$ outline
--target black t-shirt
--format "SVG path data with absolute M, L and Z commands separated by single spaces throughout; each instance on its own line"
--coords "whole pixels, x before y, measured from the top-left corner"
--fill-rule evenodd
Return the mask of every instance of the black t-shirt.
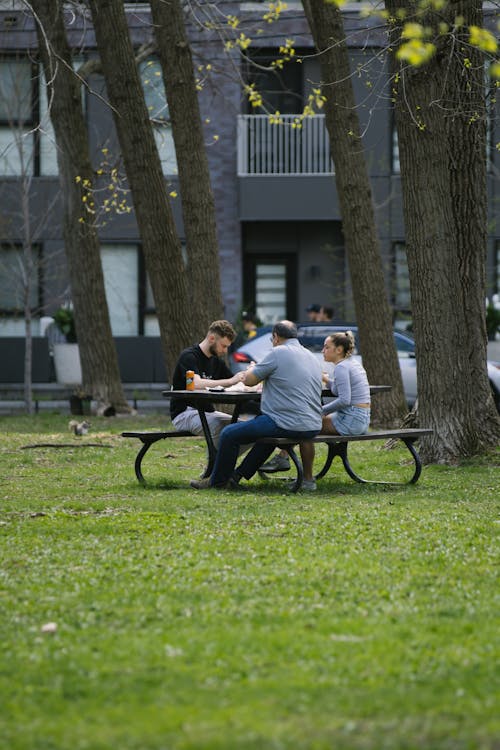
M 222 359 L 215 356 L 208 357 L 204 354 L 199 345 L 193 345 L 182 352 L 176 365 L 173 375 L 172 384 L 174 390 L 184 390 L 186 386 L 186 372 L 191 369 L 202 378 L 216 380 L 232 378 L 233 374 Z M 186 409 L 187 405 L 184 399 L 180 398 L 172 398 L 170 402 L 170 411 L 172 420 Z M 204 411 L 211 412 L 215 410 L 213 404 L 208 403 L 203 406 Z

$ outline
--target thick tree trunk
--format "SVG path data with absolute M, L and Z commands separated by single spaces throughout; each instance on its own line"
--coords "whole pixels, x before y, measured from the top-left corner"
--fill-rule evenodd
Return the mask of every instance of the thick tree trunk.
M 465 328 L 460 338 L 470 365 L 472 411 L 478 415 L 486 434 L 491 431 L 494 441 L 499 437 L 497 409 L 488 402 L 492 392 L 486 375 L 487 341 L 485 306 L 487 243 L 487 118 L 485 102 L 485 76 L 484 55 L 476 48 L 468 46 L 469 33 L 467 27 L 471 25 L 483 26 L 482 2 L 460 0 L 454 6 L 454 14 L 464 17 L 466 26 L 462 31 L 461 42 L 462 58 L 454 63 L 446 78 L 447 88 L 447 110 L 458 114 L 446 118 L 448 146 L 450 151 L 450 185 L 455 232 L 455 239 Z M 465 58 L 469 61 L 466 67 Z
M 482 73 L 471 74 L 464 62 L 464 47 L 451 35 L 443 37 L 435 57 L 424 66 L 413 69 L 394 61 L 396 100 L 396 114 L 406 230 L 406 240 L 418 365 L 419 423 L 435 429 L 432 438 L 426 441 L 422 453 L 425 460 L 450 463 L 497 443 L 500 436 L 500 422 L 491 396 L 486 369 L 486 335 L 484 317 L 484 270 L 486 254 L 486 197 L 484 124 L 479 124 L 485 108 Z M 417 19 L 421 24 L 437 26 L 443 19 L 441 15 Z M 466 15 L 478 1 L 460 5 L 466 26 L 470 21 Z M 472 103 L 479 116 L 478 123 L 470 123 Z M 403 5 L 411 15 L 413 4 L 398 0 L 397 7 Z M 450 22 L 459 11 L 458 4 L 452 4 Z M 396 51 L 401 29 L 397 29 L 393 46 Z M 397 5 L 388 2 L 388 9 L 394 13 Z M 466 56 L 470 59 L 471 51 L 467 44 Z M 472 84 L 473 96 L 467 91 Z
M 203 338 L 211 321 L 221 317 L 223 308 L 220 283 L 219 258 L 214 205 L 193 67 L 191 51 L 185 29 L 182 8 L 179 0 L 150 0 L 153 23 L 166 91 L 178 166 L 178 172 L 187 249 L 188 269 L 193 299 L 203 300 L 203 305 L 194 305 L 191 312 L 192 326 L 198 338 Z
M 322 0 L 302 0 L 311 29 L 315 45 L 320 53 L 322 79 L 328 85 L 323 92 L 326 97 L 325 114 L 342 217 L 342 223 L 349 266 L 364 366 L 371 384 L 392 384 L 392 391 L 373 400 L 373 423 L 388 426 L 397 423 L 407 411 L 405 402 L 400 368 L 393 338 L 391 310 L 388 301 L 375 221 L 371 187 L 367 171 L 351 77 L 348 52 L 341 13 L 337 7 Z
M 182 257 L 180 240 L 177 234 L 160 162 L 135 60 L 124 7 L 122 0 L 90 0 L 93 24 L 108 95 L 121 148 L 142 241 L 142 246 L 157 311 L 164 354 L 168 373 L 170 378 L 180 351 L 192 341 L 195 334 L 190 319 L 192 308 L 203 303 L 195 298 L 189 305 L 187 276 Z
M 32 5 L 37 15 L 39 48 L 45 71 L 51 108 L 50 113 L 57 143 L 59 175 L 63 199 L 64 221 L 64 238 L 82 367 L 83 389 L 102 405 L 112 405 L 117 412 L 125 413 L 132 411 L 125 399 L 121 383 L 116 351 L 112 336 L 101 263 L 99 239 L 91 217 L 86 221 L 82 188 L 84 180 L 94 183 L 88 147 L 88 136 L 82 110 L 80 85 L 72 71 L 71 55 L 65 32 L 63 16 L 63 3 L 59 0 L 33 0 Z

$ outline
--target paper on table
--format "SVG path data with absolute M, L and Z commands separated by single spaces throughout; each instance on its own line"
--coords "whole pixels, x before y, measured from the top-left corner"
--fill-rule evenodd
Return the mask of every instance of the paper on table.
M 228 392 L 256 392 L 258 393 L 262 391 L 262 382 L 254 386 L 248 386 L 241 382 L 228 387 L 225 390 Z

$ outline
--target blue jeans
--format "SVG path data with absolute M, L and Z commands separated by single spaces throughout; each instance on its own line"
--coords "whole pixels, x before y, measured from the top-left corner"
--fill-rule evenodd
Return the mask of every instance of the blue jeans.
M 235 468 L 240 446 L 253 443 L 260 438 L 269 437 L 289 437 L 299 442 L 313 438 L 321 430 L 295 432 L 278 427 L 270 417 L 262 414 L 253 419 L 228 425 L 221 431 L 215 465 L 210 480 L 211 486 L 224 485 L 231 477 Z M 250 479 L 271 454 L 274 449 L 271 445 L 254 445 L 238 468 L 238 472 L 244 479 Z

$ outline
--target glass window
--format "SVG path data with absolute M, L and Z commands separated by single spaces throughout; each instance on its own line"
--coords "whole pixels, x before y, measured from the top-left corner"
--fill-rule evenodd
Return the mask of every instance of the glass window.
M 114 336 L 134 336 L 139 334 L 138 257 L 138 247 L 134 244 L 101 245 L 101 254 L 103 271 L 112 332 Z
M 398 141 L 398 136 L 396 126 L 393 119 L 392 130 L 392 174 L 400 174 L 399 146 Z
M 57 152 L 54 133 L 48 109 L 48 100 L 45 76 L 41 75 L 39 98 L 40 120 L 40 173 L 43 175 L 58 175 Z
M 415 344 L 413 340 L 408 336 L 404 336 L 398 333 L 394 333 L 394 341 L 399 355 L 406 354 L 414 354 L 415 348 Z
M 177 164 L 167 101 L 163 81 L 162 71 L 159 61 L 155 58 L 150 58 L 140 63 L 139 68 L 146 104 L 153 127 L 156 143 L 164 174 L 177 174 Z
M 256 268 L 255 293 L 257 315 L 262 320 L 263 324 L 269 324 L 286 317 L 286 264 L 273 264 L 257 263 Z
M 301 65 L 297 65 L 295 59 L 301 55 L 298 49 L 293 59 L 279 68 L 274 65 L 276 59 L 280 57 L 278 49 L 263 49 L 252 54 L 252 61 L 248 63 L 245 78 L 248 85 L 253 85 L 255 89 L 263 98 L 264 106 L 271 112 L 278 111 L 284 114 L 293 114 L 300 113 L 303 108 L 304 85 L 303 78 L 304 71 Z M 246 98 L 246 108 L 248 114 L 255 114 L 256 110 Z
M 40 129 L 39 138 L 40 160 L 40 174 L 46 176 L 58 176 L 57 150 L 56 143 L 49 110 L 49 104 L 46 80 L 42 69 L 40 75 L 39 98 L 39 115 Z M 75 71 L 83 64 L 84 60 L 81 56 L 73 57 L 72 66 Z M 83 113 L 85 114 L 86 97 L 85 96 L 85 87 L 81 84 L 81 97 Z
M 41 295 L 40 278 L 41 273 L 40 252 L 38 247 L 32 247 L 31 263 L 26 263 L 22 246 L 10 244 L 2 244 L 0 248 L 0 304 L 2 313 L 15 314 L 23 314 L 25 297 L 28 296 L 33 313 L 38 310 Z
M 34 139 L 33 134 L 30 129 L 19 127 L 6 127 L 0 126 L 0 176 L 10 177 L 11 176 L 32 175 L 34 171 Z
M 401 242 L 393 244 L 392 302 L 395 310 L 403 311 L 407 312 L 411 310 L 410 286 L 405 244 Z
M 16 60 L 2 59 L 0 63 L 0 121 L 9 124 L 22 124 L 32 121 L 32 66 L 30 60 Z
M 0 176 L 32 175 L 34 171 L 34 146 L 33 115 L 33 95 L 32 88 L 34 77 L 34 69 L 30 61 L 4 58 L 0 62 Z
M 16 176 L 37 174 L 54 176 L 58 174 L 57 153 L 54 134 L 50 117 L 47 87 L 41 64 L 37 66 L 30 61 L 4 58 L 0 63 L 0 176 Z M 75 58 L 73 62 L 74 69 L 82 63 L 82 58 Z M 82 98 L 85 103 L 84 89 L 82 86 Z

